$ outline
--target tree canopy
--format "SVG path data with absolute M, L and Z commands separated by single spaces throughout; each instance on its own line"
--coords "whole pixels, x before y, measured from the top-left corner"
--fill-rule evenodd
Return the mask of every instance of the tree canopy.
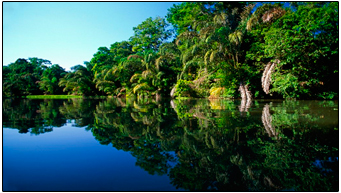
M 137 26 L 133 27 L 134 35 L 127 41 L 115 42 L 109 47 L 99 47 L 91 60 L 83 65 L 75 66 L 71 72 L 66 72 L 58 65 L 51 65 L 50 61 L 36 58 L 20 59 L 13 63 L 3 67 L 3 96 L 20 96 L 34 94 L 63 94 L 125 96 L 148 97 L 199 97 L 222 98 L 280 98 L 321 99 L 334 99 L 338 97 L 338 2 L 306 2 L 280 3 L 264 2 L 256 7 L 254 2 L 185 2 L 169 8 L 166 18 L 158 17 L 154 18 L 150 17 Z

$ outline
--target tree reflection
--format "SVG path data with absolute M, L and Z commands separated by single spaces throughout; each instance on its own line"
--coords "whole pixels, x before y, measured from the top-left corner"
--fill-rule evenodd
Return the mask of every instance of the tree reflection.
M 154 103 L 139 103 L 135 101 L 130 109 L 123 111 L 128 113 L 118 113 L 115 117 L 121 116 L 112 122 L 116 130 L 116 136 L 109 136 L 114 148 L 123 149 L 117 144 L 130 144 L 125 150 L 130 151 L 137 159 L 137 164 L 151 174 L 168 174 L 176 187 L 197 191 L 211 190 L 236 191 L 258 190 L 263 191 L 288 190 L 292 188 L 296 190 L 321 190 L 325 187 L 335 188 L 336 178 L 331 177 L 327 180 L 312 165 L 316 157 L 327 156 L 337 156 L 337 144 L 330 144 L 329 148 L 324 148 L 323 152 L 316 151 L 316 147 L 322 147 L 320 142 L 309 136 L 315 132 L 322 131 L 314 122 L 319 116 L 306 116 L 304 108 L 308 110 L 309 106 L 304 105 L 302 110 L 292 112 L 292 108 L 297 108 L 301 104 L 280 104 L 276 106 L 271 104 L 254 105 L 262 111 L 245 113 L 245 107 L 241 114 L 237 113 L 240 109 L 236 102 L 225 103 L 221 101 L 179 100 L 173 100 L 167 106 L 166 102 L 160 106 Z M 315 184 L 308 183 L 308 176 L 313 176 Z M 174 112 L 164 113 L 169 107 L 173 108 Z M 330 134 L 320 132 L 322 138 Z M 168 162 L 175 162 L 176 164 L 173 168 Z M 311 144 L 313 148 L 305 144 Z M 296 132 L 302 130 L 306 132 Z
M 275 137 L 277 140 L 278 136 L 278 132 L 276 131 L 275 130 L 272 125 L 272 116 L 270 115 L 270 111 L 269 106 L 270 105 L 266 104 L 263 109 L 262 114 L 262 121 L 265 129 L 269 136 L 270 137 Z
M 4 113 L 4 126 L 18 128 L 20 132 L 43 133 L 49 128 L 61 126 L 68 120 L 75 120 L 75 126 L 86 127 L 101 144 L 106 145 L 110 144 L 117 149 L 130 152 L 136 159 L 136 165 L 142 168 L 152 175 L 168 175 L 173 185 L 179 188 L 194 191 L 216 190 L 221 191 L 271 191 L 286 190 L 309 191 L 333 191 L 338 190 L 338 135 L 337 109 L 338 104 L 332 101 L 317 103 L 313 101 L 280 101 L 274 102 L 254 101 L 250 104 L 245 104 L 241 101 L 231 101 L 214 99 L 208 100 L 183 100 L 161 101 L 109 98 L 105 100 L 75 100 L 45 101 L 23 100 L 15 101 L 7 100 L 3 101 Z M 32 132 L 31 128 L 45 128 L 45 130 L 36 129 Z M 320 111 L 311 111 L 318 108 Z
M 94 122 L 94 118 L 93 114 L 97 104 L 98 104 L 99 100 L 95 100 L 81 99 L 75 98 L 77 99 L 70 99 L 63 101 L 63 106 L 62 104 L 59 108 L 60 113 L 67 119 L 72 120 L 70 119 L 75 120 L 75 124 L 72 126 L 78 127 L 82 127 L 87 126 L 86 130 L 90 130 L 91 129 Z
M 8 99 L 4 99 L 3 102 L 3 127 L 11 128 L 15 128 L 19 130 L 19 133 L 29 133 L 37 135 L 43 133 L 52 131 L 52 127 L 55 122 L 48 122 L 52 119 L 46 120 L 41 114 L 40 105 L 41 101 L 34 100 Z M 53 120 L 56 117 L 52 117 Z
M 40 113 L 42 119 L 44 119 L 46 125 L 48 125 L 54 127 L 60 127 L 66 124 L 66 117 L 62 116 L 62 115 L 58 108 L 61 106 L 63 101 L 61 100 L 45 100 L 38 105 L 40 105 L 39 108 L 38 112 Z

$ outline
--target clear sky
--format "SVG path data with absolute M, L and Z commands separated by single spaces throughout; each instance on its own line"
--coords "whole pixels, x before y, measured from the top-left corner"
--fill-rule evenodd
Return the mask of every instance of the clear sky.
M 67 70 L 76 65 L 90 60 L 99 47 L 105 46 L 108 47 L 113 43 L 129 39 L 133 34 L 133 27 L 135 27 L 149 17 L 165 17 L 167 13 L 167 9 L 171 7 L 174 3 L 178 4 L 181 2 L 3 2 L 3 65 L 7 65 L 14 62 L 19 58 L 24 58 L 35 57 L 50 60 L 52 64 L 58 64 Z

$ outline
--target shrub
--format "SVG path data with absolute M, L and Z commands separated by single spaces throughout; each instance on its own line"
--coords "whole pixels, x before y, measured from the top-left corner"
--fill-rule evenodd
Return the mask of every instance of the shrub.
M 175 91 L 174 96 L 177 97 L 196 97 L 195 91 L 193 89 L 191 85 L 192 83 L 192 81 L 188 81 L 180 79 L 177 82 L 176 86 L 175 84 Z

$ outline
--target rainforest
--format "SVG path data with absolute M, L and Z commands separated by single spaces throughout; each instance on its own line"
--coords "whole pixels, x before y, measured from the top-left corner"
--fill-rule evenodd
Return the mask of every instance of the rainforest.
M 47 57 L 40 58 L 36 55 L 26 58 L 17 55 L 3 65 L 3 103 L 3 191 L 35 191 L 39 192 L 58 191 L 222 191 L 232 192 L 247 191 L 339 191 L 339 122 L 338 118 L 339 68 L 339 39 L 338 2 L 234 2 L 180 2 L 162 5 L 165 17 L 151 17 L 149 12 L 136 23 L 125 41 L 108 42 L 108 47 L 100 47 L 96 44 L 84 63 L 54 64 Z M 102 2 L 100 8 L 95 9 L 107 17 L 120 2 L 112 2 L 104 14 L 107 5 Z M 64 4 L 58 3 L 44 7 L 60 6 L 67 15 L 71 2 Z M 98 14 L 82 11 L 89 20 Z M 71 50 L 64 43 L 60 43 L 67 51 Z M 106 19 L 100 30 L 108 25 Z M 63 65 L 73 66 L 65 71 Z M 55 35 L 48 34 L 51 42 Z M 65 57 L 65 63 L 73 58 Z M 144 6 L 152 6 L 143 1 Z M 69 55 L 76 57 L 75 51 Z M 90 4 L 91 11 L 95 4 Z
M 52 64 L 49 60 L 36 57 L 18 59 L 13 63 L 3 66 L 3 97 L 24 97 L 30 95 L 52 95 L 99 96 L 153 98 L 158 100 L 162 98 L 225 98 L 229 99 L 240 98 L 247 100 L 256 99 L 337 99 L 339 84 L 338 70 L 339 56 L 338 2 L 304 2 L 278 3 L 264 2 L 258 6 L 253 2 L 185 2 L 169 8 L 165 18 L 160 17 L 148 18 L 133 29 L 134 35 L 126 41 L 112 43 L 110 47 L 99 47 L 91 60 L 81 65 L 72 66 L 71 71 L 65 71 L 59 64 Z

